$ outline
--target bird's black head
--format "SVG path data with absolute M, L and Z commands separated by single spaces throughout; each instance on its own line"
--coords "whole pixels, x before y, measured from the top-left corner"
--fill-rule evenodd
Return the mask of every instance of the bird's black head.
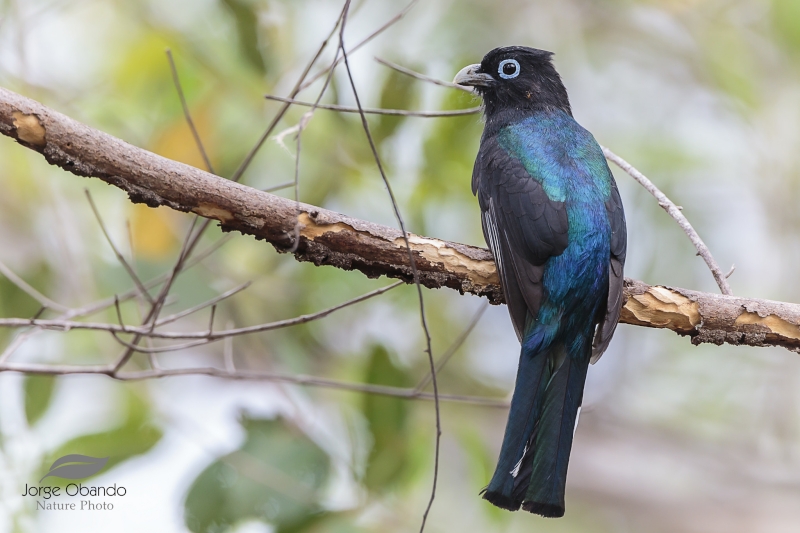
M 566 90 L 551 61 L 552 53 L 537 49 L 519 46 L 513 46 L 494 49 L 486 54 L 480 64 L 470 65 L 461 70 L 454 79 L 454 83 L 465 86 L 471 86 L 483 97 L 487 118 L 504 111 L 550 108 L 560 109 L 571 115 L 571 110 Z

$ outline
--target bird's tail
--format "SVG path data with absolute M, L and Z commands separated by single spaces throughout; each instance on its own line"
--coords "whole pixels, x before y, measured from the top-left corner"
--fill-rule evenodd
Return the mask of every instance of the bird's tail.
M 527 511 L 547 517 L 559 517 L 564 515 L 564 497 L 567 469 L 577 415 L 580 408 L 592 344 L 579 339 L 568 347 L 558 340 L 541 350 L 541 344 L 529 342 L 527 337 L 523 342 L 516 383 L 498 465 L 490 483 L 482 496 L 498 507 L 514 511 L 521 507 Z

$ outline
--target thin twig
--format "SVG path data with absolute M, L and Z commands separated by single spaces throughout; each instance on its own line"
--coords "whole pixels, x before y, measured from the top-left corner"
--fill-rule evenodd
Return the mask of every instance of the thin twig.
M 145 299 L 152 305 L 154 301 L 131 265 L 124 257 L 119 250 L 112 239 L 94 202 L 91 194 L 88 189 L 84 189 L 88 202 L 101 230 L 117 259 L 126 271 L 133 282 L 141 297 Z
M 674 219 L 687 235 L 701 257 L 703 258 L 717 283 L 722 293 L 726 295 L 733 295 L 725 276 L 714 259 L 708 248 L 678 207 L 643 174 L 626 161 L 606 147 L 602 147 L 605 157 L 614 163 L 631 176 L 656 198 L 660 206 Z
M 175 314 L 159 319 L 156 324 L 156 328 L 176 321 L 180 319 L 210 306 L 214 306 L 218 303 L 233 296 L 249 287 L 252 283 L 248 281 L 207 301 L 197 305 Z
M 10 281 L 21 290 L 44 306 L 60 312 L 67 312 L 71 309 L 48 298 L 27 283 L 17 275 L 0 260 L 0 272 Z
M 164 304 L 173 284 L 181 270 L 184 262 L 193 247 L 199 242 L 199 237 L 192 239 L 193 230 L 199 217 L 194 217 L 181 249 L 177 260 L 167 279 L 161 289 L 143 323 L 145 326 L 150 323 L 149 332 L 152 332 L 155 327 L 159 314 Z M 119 371 L 131 358 L 135 351 L 129 347 L 118 359 L 114 367 L 115 372 Z M 130 344 L 136 345 L 142 338 L 142 334 L 137 334 Z
M 398 281 L 390 285 L 377 289 L 323 310 L 313 313 L 274 322 L 239 328 L 221 330 L 209 335 L 207 331 L 197 332 L 166 332 L 154 331 L 151 325 L 146 324 L 138 327 L 130 326 L 123 326 L 107 323 L 76 322 L 78 321 L 8 318 L 0 318 L 0 327 L 10 327 L 17 328 L 34 326 L 50 330 L 65 331 L 76 329 L 84 330 L 105 331 L 111 333 L 125 333 L 143 337 L 177 340 L 187 340 L 192 339 L 217 341 L 223 338 L 263 332 L 303 324 L 323 318 L 337 311 L 382 294 L 405 283 Z
M 118 320 L 120 326 L 123 332 L 127 332 L 124 321 L 123 320 L 120 306 L 118 297 L 115 296 L 114 301 L 115 306 Z
M 428 516 L 435 498 L 438 476 L 441 430 L 440 409 L 438 395 L 438 386 L 432 348 L 431 337 L 426 318 L 423 294 L 415 261 L 404 222 L 387 176 L 384 169 L 368 124 L 352 74 L 347 53 L 344 42 L 344 36 L 350 0 L 347 0 L 339 34 L 340 47 L 351 87 L 359 112 L 363 128 L 371 149 L 375 161 L 390 198 L 395 216 L 400 228 L 407 251 L 418 295 L 421 325 L 425 336 L 426 344 L 426 352 L 429 360 L 431 376 L 434 392 L 434 400 L 436 419 L 436 430 L 433 480 L 430 499 L 423 516 L 419 533 L 423 533 Z
M 203 144 L 190 113 L 173 57 L 171 49 L 167 48 L 166 51 L 173 79 L 181 104 L 185 118 L 194 138 L 196 144 L 200 152 L 208 171 L 213 174 L 215 173 L 212 165 Z
M 151 324 L 151 332 L 154 327 L 165 300 L 176 278 L 182 269 L 184 261 L 189 257 L 200 238 L 211 223 L 210 219 L 205 220 L 197 232 L 192 237 L 192 232 L 197 220 L 196 216 L 183 243 L 182 249 L 175 265 L 144 322 Z M 288 103 L 284 108 L 273 120 L 271 124 L 234 174 L 232 181 L 238 181 L 258 151 L 287 109 Z M 339 22 L 339 19 L 328 37 L 323 43 L 315 56 L 309 64 L 301 77 L 297 82 L 296 89 L 291 96 L 296 96 L 299 86 L 318 58 L 330 38 L 334 34 Z M 128 361 L 135 351 L 130 347 L 118 358 L 114 371 L 118 372 Z M 135 345 L 142 339 L 137 335 L 130 344 Z M 173 79 L 180 89 L 180 80 L 176 75 Z
M 489 304 L 488 302 L 484 302 L 477 311 L 468 325 L 444 353 L 436 365 L 436 374 L 438 375 L 451 358 L 460 348 L 480 321 Z M 426 373 L 419 382 L 414 390 L 419 391 L 423 390 L 431 381 L 431 373 Z
M 261 136 L 253 146 L 231 178 L 232 181 L 238 182 L 251 163 L 262 146 L 270 136 L 277 125 L 289 108 L 291 104 L 286 104 L 280 109 Z M 306 66 L 295 85 L 289 94 L 289 98 L 295 98 L 303 88 L 303 83 L 311 70 L 321 55 L 330 40 L 335 34 L 340 23 L 344 12 L 344 7 L 330 32 L 320 45 L 315 54 Z
M 91 315 L 115 305 L 117 301 L 121 303 L 135 297 L 138 293 L 138 289 L 134 288 L 121 294 L 86 305 L 80 308 L 68 309 L 56 319 L 62 321 L 74 318 Z M 41 326 L 33 324 L 34 328 L 20 333 L 6 348 L 0 356 L 0 366 L 26 341 L 44 330 Z M 200 252 L 184 264 L 184 269 L 188 269 L 194 266 L 216 251 L 223 245 L 233 238 L 234 234 L 229 234 L 222 237 L 216 242 Z M 167 280 L 168 274 L 163 274 L 144 283 L 145 289 L 155 287 Z M 72 329 L 68 324 L 61 326 L 53 326 L 53 329 L 63 330 Z M 82 323 L 74 322 L 74 326 Z M 38 316 L 33 318 L 38 319 Z
M 294 180 L 282 183 L 263 189 L 262 190 L 262 191 L 270 193 L 276 191 L 288 188 L 293 186 L 294 184 Z
M 22 372 L 27 374 L 54 375 L 98 374 L 107 376 L 120 381 L 132 381 L 180 376 L 199 375 L 244 380 L 275 381 L 310 386 L 394 397 L 411 400 L 433 400 L 437 397 L 433 393 L 416 392 L 412 389 L 381 385 L 349 382 L 299 374 L 285 374 L 250 370 L 242 371 L 230 371 L 212 367 L 206 367 L 148 370 L 114 373 L 112 365 L 57 365 L 33 363 L 8 363 L 0 367 L 0 372 Z M 508 408 L 509 403 L 503 399 L 451 394 L 438 394 L 438 400 L 497 408 Z
M 208 331 L 208 335 L 210 338 L 213 334 L 213 328 L 214 320 L 216 312 L 217 305 L 215 303 L 211 308 L 209 323 Z
M 372 40 L 398 22 L 412 9 L 419 0 L 412 0 L 399 12 L 380 27 L 358 43 L 350 50 L 350 54 L 354 53 Z M 328 68 L 317 73 L 299 87 L 300 92 L 328 73 Z M 330 68 L 335 68 L 343 61 L 340 57 Z M 291 95 L 292 98 L 297 95 Z
M 475 95 L 472 89 L 464 86 L 434 78 L 417 72 L 392 62 L 378 57 L 373 57 L 376 61 L 390 68 L 410 77 L 437 85 L 455 89 Z
M 119 337 L 119 333 L 115 331 L 108 331 L 114 339 L 116 341 L 132 353 L 154 354 L 178 351 L 187 349 L 216 342 L 222 338 L 212 338 L 205 334 L 201 340 L 192 341 L 180 344 L 147 348 L 143 347 L 138 344 L 126 341 Z M 142 337 L 146 337 L 148 334 L 142 334 L 141 337 L 138 337 L 134 340 L 140 341 Z
M 224 339 L 223 350 L 223 358 L 226 371 L 230 373 L 234 373 L 237 371 L 235 365 L 233 349 L 233 337 L 227 337 Z M 231 329 L 232 325 L 230 322 L 226 324 L 227 329 Z
M 413 117 L 434 118 L 460 116 L 477 114 L 481 112 L 481 107 L 473 107 L 461 110 L 450 110 L 430 112 L 426 111 L 415 111 L 396 109 L 364 108 L 363 112 L 367 114 Z M 297 105 L 309 107 L 313 106 L 321 109 L 351 113 L 359 113 L 358 107 L 353 107 L 330 104 L 315 104 L 308 102 L 293 99 L 270 95 L 265 95 L 265 99 Z

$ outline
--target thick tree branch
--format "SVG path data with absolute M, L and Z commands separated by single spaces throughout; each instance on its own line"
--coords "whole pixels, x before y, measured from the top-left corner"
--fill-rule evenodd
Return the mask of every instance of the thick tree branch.
M 0 133 L 15 139 L 21 144 L 44 155 L 47 161 L 79 176 L 97 177 L 127 192 L 132 202 L 146 204 L 151 207 L 164 206 L 218 220 L 225 231 L 237 231 L 268 241 L 280 252 L 289 252 L 294 246 L 297 209 L 295 202 L 233 182 L 135 147 L 109 135 L 91 128 L 13 92 L 0 88 Z M 800 352 L 800 305 L 734 297 L 652 285 L 626 279 L 626 302 L 621 318 L 622 323 L 669 329 L 692 338 L 693 343 L 726 343 L 759 346 L 781 346 Z M 307 204 L 299 204 L 300 233 L 294 254 L 297 260 L 362 272 L 369 277 L 385 276 L 414 282 L 407 249 L 400 230 L 360 220 Z M 503 303 L 503 297 L 492 258 L 487 249 L 408 234 L 421 284 L 431 288 L 445 287 L 486 297 L 494 304 Z

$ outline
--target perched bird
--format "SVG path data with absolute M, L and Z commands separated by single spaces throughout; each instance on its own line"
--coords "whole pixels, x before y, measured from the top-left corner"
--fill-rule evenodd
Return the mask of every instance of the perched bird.
M 564 495 L 568 462 L 589 363 L 594 363 L 607 348 L 618 322 L 622 301 L 623 269 L 626 253 L 626 224 L 619 192 L 601 149 L 592 135 L 574 120 L 565 88 L 551 61 L 552 53 L 527 47 L 514 46 L 491 50 L 479 64 L 467 66 L 456 75 L 454 83 L 472 87 L 483 99 L 485 124 L 472 178 L 472 189 L 479 199 L 484 236 L 495 258 L 511 319 L 522 346 L 516 382 L 498 464 L 483 497 L 495 505 L 513 511 L 521 509 L 547 517 L 563 517 L 565 510 Z

